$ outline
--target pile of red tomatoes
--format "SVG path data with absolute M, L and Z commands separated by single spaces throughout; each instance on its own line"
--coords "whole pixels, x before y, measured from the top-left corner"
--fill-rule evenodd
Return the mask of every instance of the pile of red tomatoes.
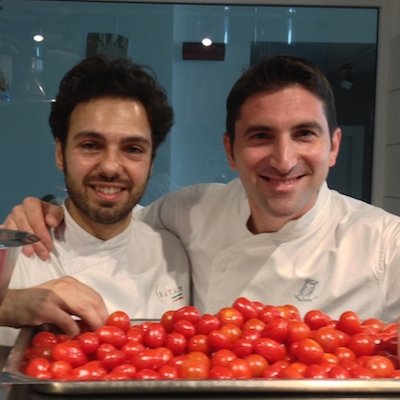
M 231 307 L 222 308 L 216 315 L 202 314 L 195 307 L 189 306 L 165 313 L 159 321 L 132 322 L 122 310 L 111 313 L 104 325 L 95 331 L 86 331 L 73 338 L 47 331 L 40 331 L 33 338 L 30 345 L 26 350 L 21 369 L 27 375 L 41 379 L 70 380 L 186 379 L 353 379 L 400 378 L 400 369 L 397 358 L 397 327 L 395 323 L 385 324 L 378 319 L 372 318 L 361 321 L 355 312 L 345 311 L 336 321 L 320 310 L 311 310 L 302 317 L 296 308 L 290 305 L 280 306 L 267 305 L 241 297 L 237 299 Z

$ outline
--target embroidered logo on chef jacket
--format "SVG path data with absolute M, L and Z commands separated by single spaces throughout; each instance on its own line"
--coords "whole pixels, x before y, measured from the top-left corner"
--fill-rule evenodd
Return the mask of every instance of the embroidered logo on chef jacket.
M 311 297 L 315 289 L 319 282 L 315 280 L 311 279 L 306 279 L 302 287 L 297 295 L 294 296 L 300 301 L 303 302 L 310 302 L 319 296 Z
M 169 304 L 174 303 L 183 299 L 184 297 L 183 290 L 182 286 L 171 286 L 171 284 L 163 283 L 159 283 L 161 284 L 157 284 L 155 289 L 157 297 L 161 302 L 165 304 Z

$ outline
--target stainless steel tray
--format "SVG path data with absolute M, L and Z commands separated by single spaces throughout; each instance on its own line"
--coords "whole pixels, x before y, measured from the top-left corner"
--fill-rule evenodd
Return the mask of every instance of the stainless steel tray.
M 265 380 L 261 379 L 247 380 L 156 380 L 102 381 L 81 382 L 63 381 L 47 381 L 30 378 L 18 371 L 22 360 L 24 351 L 35 331 L 29 328 L 23 328 L 20 333 L 6 361 L 1 377 L 1 381 L 6 383 L 30 385 L 34 389 L 43 393 L 66 395 L 73 394 L 138 394 L 149 393 L 156 394 L 164 393 L 168 394 L 175 393 L 250 393 L 299 393 L 303 394 L 318 393 L 345 393 L 349 394 L 360 393 L 368 394 L 373 393 L 400 393 L 400 380 L 390 379 L 379 379 L 363 380 L 359 379 L 337 380 L 314 380 L 310 379 L 294 380 Z

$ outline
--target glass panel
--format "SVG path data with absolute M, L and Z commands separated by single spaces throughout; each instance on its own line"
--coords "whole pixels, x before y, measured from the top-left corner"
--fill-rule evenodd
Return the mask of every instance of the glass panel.
M 376 64 L 378 12 L 377 8 L 333 7 L 282 7 L 270 6 L 175 4 L 61 1 L 3 0 L 0 10 L 0 117 L 3 143 L 0 150 L 1 183 L 4 189 L 0 194 L 0 221 L 12 207 L 27 195 L 41 196 L 50 193 L 58 197 L 64 195 L 62 174 L 54 167 L 54 146 L 47 122 L 50 103 L 56 92 L 59 81 L 68 69 L 88 54 L 99 53 L 129 56 L 136 62 L 150 66 L 167 92 L 176 113 L 176 121 L 168 140 L 162 145 L 156 158 L 152 177 L 143 200 L 144 205 L 167 192 L 189 184 L 212 181 L 227 182 L 236 176 L 227 166 L 221 138 L 225 128 L 225 101 L 231 87 L 244 69 L 265 55 L 279 53 L 290 53 L 312 58 L 326 72 L 333 85 L 337 99 L 339 122 L 343 127 L 344 137 L 341 155 L 329 178 L 330 186 L 349 194 L 370 201 Z M 200 42 L 205 36 L 221 45 L 213 59 L 191 44 Z M 44 36 L 42 41 L 33 41 L 35 33 Z M 183 42 L 190 44 L 183 55 Z

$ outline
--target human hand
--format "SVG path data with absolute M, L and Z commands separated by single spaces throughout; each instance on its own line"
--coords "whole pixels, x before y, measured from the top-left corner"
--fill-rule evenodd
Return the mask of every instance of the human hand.
M 26 197 L 22 204 L 14 207 L 4 222 L 0 227 L 10 229 L 25 231 L 34 234 L 41 240 L 33 244 L 24 246 L 22 250 L 25 255 L 29 257 L 36 253 L 43 261 L 48 259 L 53 245 L 51 236 L 48 229 L 57 227 L 63 221 L 63 211 L 62 207 L 45 202 L 33 197 Z
M 73 316 L 79 317 L 90 329 L 96 329 L 104 324 L 108 314 L 105 304 L 100 294 L 83 283 L 72 277 L 67 276 L 29 288 L 23 289 L 11 289 L 7 291 L 3 300 L 0 306 L 0 325 L 16 327 L 29 326 L 38 326 L 48 322 L 56 325 L 66 333 L 72 337 L 79 334 L 80 330 L 78 322 Z

